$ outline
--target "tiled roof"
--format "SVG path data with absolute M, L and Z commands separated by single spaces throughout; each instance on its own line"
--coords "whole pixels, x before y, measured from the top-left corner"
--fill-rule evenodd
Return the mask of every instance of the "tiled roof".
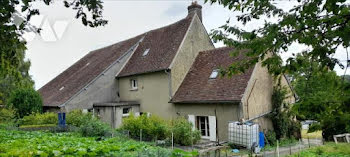
M 193 15 L 188 15 L 187 17 L 171 25 L 147 32 L 138 36 L 115 44 L 98 50 L 92 51 L 59 75 L 41 88 L 39 90 L 44 102 L 44 106 L 59 106 L 67 101 L 88 84 L 125 53 L 143 37 L 143 39 L 126 65 L 118 75 L 119 77 L 163 70 L 168 68 L 174 57 L 185 35 L 193 17 Z M 143 54 L 146 49 L 150 49 L 147 55 L 143 56 Z
M 120 57 L 125 53 L 142 38 L 142 34 L 138 36 L 121 42 L 120 42 L 104 48 L 93 51 L 89 53 L 56 77 L 48 83 L 38 90 L 39 91 L 43 99 L 44 106 L 58 106 L 64 103 L 77 93 L 106 69 Z
M 182 41 L 183 40 L 193 18 L 192 13 L 185 18 L 173 24 L 154 30 L 147 32 L 144 39 L 132 56 L 129 61 L 118 75 L 118 77 L 123 77 L 132 75 L 145 73 L 159 71 L 163 70 L 168 69 L 178 50 Z M 143 55 L 148 48 L 149 50 L 148 55 Z
M 236 57 L 230 57 L 229 54 L 233 49 L 231 48 L 218 48 L 216 49 L 200 52 L 179 88 L 170 102 L 177 103 L 220 103 L 225 102 L 229 103 L 234 102 L 240 102 L 247 86 L 253 70 L 253 68 L 249 69 L 243 74 L 233 75 L 231 78 L 218 76 L 217 78 L 213 79 L 209 78 L 213 70 L 223 67 L 223 68 L 227 67 L 234 62 L 246 58 L 244 54 L 239 55 Z

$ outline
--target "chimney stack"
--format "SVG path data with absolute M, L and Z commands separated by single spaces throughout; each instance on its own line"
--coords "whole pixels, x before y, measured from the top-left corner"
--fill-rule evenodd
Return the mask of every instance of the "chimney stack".
M 193 15 L 196 13 L 202 22 L 202 6 L 197 3 L 197 1 L 195 1 L 189 6 L 188 7 L 188 15 L 194 14 Z

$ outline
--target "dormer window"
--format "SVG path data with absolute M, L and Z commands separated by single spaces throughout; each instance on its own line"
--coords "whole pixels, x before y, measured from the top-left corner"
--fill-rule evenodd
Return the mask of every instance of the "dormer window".
M 219 73 L 219 69 L 214 69 L 211 74 L 209 78 L 212 79 L 218 78 L 217 77 Z
M 150 49 L 149 48 L 145 50 L 143 54 L 143 56 L 149 55 L 148 54 Z
M 131 90 L 137 90 L 138 88 L 138 83 L 136 79 L 131 79 L 130 82 Z

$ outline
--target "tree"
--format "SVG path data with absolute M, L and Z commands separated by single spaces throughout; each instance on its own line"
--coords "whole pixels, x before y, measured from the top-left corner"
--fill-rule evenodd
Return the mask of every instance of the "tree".
M 42 112 L 42 100 L 40 94 L 32 88 L 21 88 L 14 91 L 9 99 L 9 106 L 13 107 L 16 111 L 17 112 L 17 116 L 21 118 L 28 115 L 32 113 L 38 112 Z
M 233 63 L 223 74 L 231 75 L 245 70 L 259 61 L 263 61 L 263 65 L 268 67 L 270 72 L 277 75 L 286 71 L 290 70 L 288 65 L 296 59 L 293 57 L 289 58 L 285 66 L 282 65 L 282 60 L 279 55 L 288 51 L 289 46 L 293 43 L 299 43 L 311 47 L 304 52 L 308 54 L 316 61 L 332 70 L 336 64 L 344 67 L 337 59 L 332 57 L 338 47 L 342 46 L 347 49 L 350 44 L 350 7 L 346 0 L 317 0 L 299 1 L 299 4 L 288 11 L 284 11 L 276 6 L 273 1 L 265 0 L 251 0 L 247 1 L 229 0 L 204 0 L 207 2 L 218 3 L 228 8 L 233 11 L 239 11 L 244 13 L 236 18 L 237 20 L 245 24 L 253 19 L 259 19 L 263 16 L 278 18 L 278 23 L 266 22 L 263 27 L 250 31 L 246 31 L 234 26 L 229 26 L 229 21 L 218 29 L 212 32 L 213 41 L 223 41 L 225 45 L 235 47 L 235 56 L 241 49 L 247 49 L 246 55 L 250 57 L 250 60 L 244 60 L 240 62 Z M 232 36 L 237 37 L 237 39 L 232 38 Z
M 40 13 L 38 9 L 34 8 L 32 4 L 36 2 L 40 3 L 44 2 L 47 6 L 54 2 L 51 0 L 45 0 L 41 1 L 35 0 L 1 0 L 0 3 L 0 75 L 0 104 L 6 104 L 8 96 L 12 92 L 10 89 L 33 87 L 33 82 L 28 74 L 28 70 L 30 66 L 30 62 L 25 60 L 26 41 L 22 37 L 24 31 L 33 30 L 40 32 L 40 29 L 37 29 L 30 25 L 29 22 L 32 16 L 39 15 Z M 102 4 L 102 0 L 78 0 L 68 1 L 64 0 L 63 5 L 68 8 L 71 8 L 76 11 L 76 18 L 81 19 L 83 24 L 86 26 L 94 27 L 106 25 L 107 21 L 103 19 L 102 14 L 103 7 Z M 22 17 L 23 16 L 21 24 L 17 22 L 18 17 Z M 87 13 L 91 14 L 89 17 Z
M 349 102 L 350 94 L 350 83 L 346 82 L 333 71 L 312 59 L 310 55 L 305 53 L 306 54 L 300 54 L 296 56 L 296 61 L 291 64 L 293 66 L 299 66 L 299 71 L 292 74 L 294 79 L 293 84 L 295 91 L 299 97 L 299 101 L 292 108 L 297 112 L 298 118 L 302 120 L 310 119 L 318 121 L 320 123 L 313 125 L 310 129 L 310 131 L 321 130 L 323 131 L 323 137 L 330 140 L 334 134 L 338 134 L 350 131 L 350 106 Z

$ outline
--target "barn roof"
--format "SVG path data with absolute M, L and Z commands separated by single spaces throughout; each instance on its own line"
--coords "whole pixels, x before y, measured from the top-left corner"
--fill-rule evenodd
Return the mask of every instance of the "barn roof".
M 187 17 L 173 24 L 157 29 L 145 33 L 130 39 L 114 44 L 110 46 L 93 51 L 89 53 L 41 88 L 40 87 L 39 91 L 43 99 L 44 106 L 58 106 L 63 104 L 71 98 L 97 77 L 119 58 L 135 45 L 139 44 L 137 48 L 118 76 L 119 77 L 158 71 L 168 68 L 174 57 L 188 29 L 193 18 L 193 14 L 189 14 Z M 147 55 L 143 55 L 147 49 Z M 142 42 L 138 42 L 141 40 L 142 38 Z
M 206 51 L 200 52 L 192 66 L 171 101 L 171 102 L 176 103 L 227 103 L 240 102 L 253 72 L 253 68 L 248 69 L 245 73 L 236 75 L 234 75 L 230 78 L 226 77 L 222 77 L 218 74 L 215 78 L 215 71 L 217 72 L 219 68 L 223 68 L 227 67 L 233 63 L 241 60 L 247 57 L 243 54 L 239 55 L 236 57 L 229 57 L 229 53 L 234 50 L 231 48 L 224 47 L 226 48 L 219 48 Z

